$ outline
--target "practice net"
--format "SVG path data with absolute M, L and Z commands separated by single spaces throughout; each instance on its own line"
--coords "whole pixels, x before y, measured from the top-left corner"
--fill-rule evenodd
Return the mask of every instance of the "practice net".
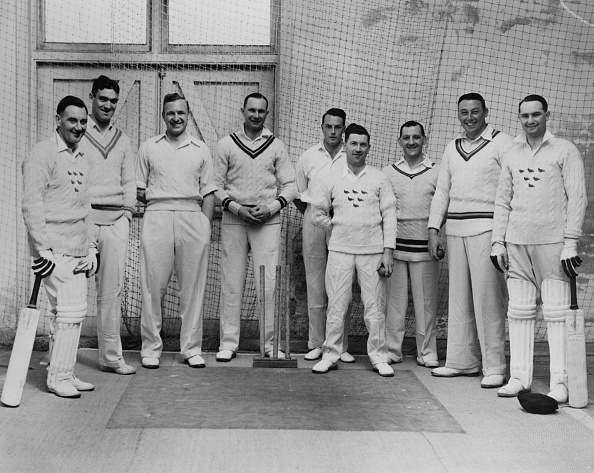
M 114 0 L 39 0 L 35 2 L 7 1 L 0 4 L 0 40 L 6 65 L 1 86 L 6 112 L 2 118 L 2 171 L 0 189 L 3 222 L 0 237 L 4 259 L 0 275 L 0 324 L 7 340 L 15 328 L 19 308 L 26 304 L 31 284 L 28 247 L 20 209 L 21 185 L 20 166 L 31 145 L 52 133 L 56 103 L 68 93 L 88 101 L 92 80 L 102 74 L 119 81 L 121 93 L 114 122 L 130 136 L 135 146 L 165 130 L 160 114 L 163 95 L 177 90 L 189 100 L 192 115 L 188 130 L 213 149 L 220 138 L 240 128 L 243 96 L 258 90 L 270 99 L 269 127 L 287 145 L 294 165 L 303 151 L 321 140 L 320 126 L 322 114 L 331 106 L 345 109 L 348 121 L 363 124 L 371 133 L 370 163 L 381 168 L 401 156 L 397 142 L 399 126 L 410 119 L 424 123 L 429 139 L 427 154 L 439 163 L 445 145 L 461 131 L 456 115 L 457 96 L 470 91 L 480 92 L 487 100 L 491 125 L 513 136 L 521 130 L 517 117 L 517 102 L 529 92 L 544 95 L 550 103 L 549 130 L 576 143 L 584 157 L 588 190 L 592 199 L 594 150 L 594 5 L 585 1 L 508 0 L 494 3 L 471 0 L 410 0 L 401 2 L 370 0 L 366 2 L 251 0 L 129 0 L 121 3 Z M 306 341 L 308 329 L 306 288 L 301 245 L 301 216 L 293 205 L 282 211 L 282 263 L 291 267 L 291 331 L 294 340 Z M 122 333 L 133 347 L 140 338 L 139 243 L 143 209 L 139 206 L 131 227 L 123 301 Z M 213 226 L 205 305 L 205 348 L 217 349 L 220 278 L 220 208 Z M 594 313 L 593 242 L 594 222 L 591 204 L 587 213 L 580 250 L 585 259 L 579 275 L 579 301 L 586 313 Z M 246 349 L 257 346 L 258 333 L 256 291 L 250 262 L 242 299 L 242 338 Z M 174 276 L 164 299 L 163 337 L 175 347 L 180 330 L 179 303 Z M 438 339 L 447 338 L 447 262 L 440 266 Z M 361 299 L 355 286 L 350 332 L 353 337 L 366 335 Z M 92 337 L 96 328 L 94 306 L 94 282 L 90 282 L 90 310 L 83 333 Z M 546 342 L 545 324 L 540 316 L 537 326 L 536 342 Z M 410 304 L 406 335 L 414 337 L 414 315 Z M 44 316 L 38 334 L 47 333 L 49 317 Z M 587 339 L 594 342 L 594 328 L 588 323 Z M 49 314 L 46 300 L 42 297 L 43 314 Z

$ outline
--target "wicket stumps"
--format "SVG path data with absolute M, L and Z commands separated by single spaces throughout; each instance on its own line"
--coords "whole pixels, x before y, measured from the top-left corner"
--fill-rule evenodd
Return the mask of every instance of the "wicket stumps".
M 260 283 L 259 287 L 260 293 L 260 317 L 259 321 L 260 325 L 260 356 L 253 359 L 253 367 L 266 368 L 297 368 L 297 359 L 291 358 L 290 347 L 290 326 L 289 303 L 290 289 L 289 280 L 290 275 L 288 266 L 286 267 L 285 276 L 285 290 L 282 291 L 283 282 L 282 273 L 282 269 L 280 265 L 276 266 L 275 302 L 274 313 L 274 326 L 273 349 L 271 358 L 266 357 L 265 348 L 266 319 L 265 306 L 265 268 L 262 264 L 259 269 L 260 271 Z M 285 354 L 284 358 L 278 358 L 279 348 L 279 342 L 281 338 L 281 312 L 285 312 L 285 323 L 286 327 L 285 344 Z M 283 302 L 283 291 L 284 293 L 284 305 Z

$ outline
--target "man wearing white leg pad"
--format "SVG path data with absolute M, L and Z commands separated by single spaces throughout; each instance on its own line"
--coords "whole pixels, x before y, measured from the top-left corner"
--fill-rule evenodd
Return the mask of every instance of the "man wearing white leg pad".
M 568 398 L 566 360 L 565 315 L 570 306 L 570 285 L 564 281 L 548 279 L 543 282 L 541 288 L 543 304 L 543 312 L 544 318 L 547 324 L 547 335 L 549 347 L 550 361 L 550 391 L 547 396 L 553 397 L 558 403 L 567 402 Z
M 58 103 L 56 118 L 56 132 L 54 136 L 35 145 L 23 163 L 23 217 L 28 233 L 31 253 L 35 261 L 34 268 L 56 265 L 43 282 L 55 317 L 50 328 L 50 348 L 47 384 L 49 391 L 61 397 L 80 397 L 79 390 L 92 390 L 95 386 L 78 380 L 73 373 L 80 332 L 80 325 L 87 312 L 87 277 L 93 276 L 97 268 L 97 252 L 95 243 L 89 238 L 93 225 L 90 215 L 91 208 L 89 193 L 89 165 L 78 145 L 86 130 L 87 108 L 78 97 L 67 96 Z
M 508 310 L 511 360 L 511 380 L 498 392 L 499 396 L 512 397 L 530 388 L 532 373 L 533 339 L 533 318 L 517 308 L 528 311 L 537 295 L 528 287 L 540 288 L 549 344 L 551 380 L 549 396 L 562 403 L 568 400 L 565 342 L 565 314 L 570 305 L 570 290 L 567 278 L 576 277 L 581 260 L 577 254 L 577 243 L 581 235 L 587 202 L 583 162 L 580 152 L 571 142 L 556 137 L 545 129 L 549 114 L 547 101 L 539 95 L 529 95 L 519 103 L 519 116 L 524 132 L 514 139 L 513 146 L 503 155 L 501 177 L 496 195 L 491 258 L 496 268 L 507 273 L 510 298 Z M 519 323 L 532 319 L 525 327 Z
M 533 372 L 533 360 L 534 330 L 536 315 L 536 287 L 531 282 L 518 279 L 508 279 L 507 284 L 509 296 L 508 318 L 510 345 L 510 377 L 508 384 L 499 389 L 498 396 L 503 397 L 514 397 L 523 392 L 529 392 L 531 387 Z

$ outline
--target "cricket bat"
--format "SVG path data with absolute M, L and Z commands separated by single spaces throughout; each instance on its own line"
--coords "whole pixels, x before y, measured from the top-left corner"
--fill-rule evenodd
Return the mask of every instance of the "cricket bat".
M 40 313 L 37 309 L 37 300 L 42 278 L 39 274 L 36 277 L 30 301 L 27 307 L 21 310 L 7 372 L 0 400 L 5 406 L 12 407 L 19 407 L 28 371 Z
M 566 361 L 567 365 L 569 406 L 573 408 L 583 408 L 587 406 L 588 402 L 587 377 L 586 354 L 584 323 L 584 315 L 582 310 L 577 306 L 577 300 L 576 277 L 571 277 L 570 282 L 571 302 L 570 309 L 566 314 Z

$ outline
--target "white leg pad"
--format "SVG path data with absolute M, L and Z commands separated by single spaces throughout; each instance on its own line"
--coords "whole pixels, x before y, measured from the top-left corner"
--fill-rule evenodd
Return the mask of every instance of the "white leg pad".
M 47 385 L 51 389 L 55 389 L 59 381 L 71 378 L 75 363 L 80 334 L 81 324 L 87 314 L 86 289 L 86 280 L 84 276 L 70 281 L 60 286 L 57 295 L 56 316 L 53 322 L 53 341 L 48 369 Z
M 550 356 L 550 387 L 551 391 L 566 390 L 567 382 L 566 359 L 565 315 L 570 305 L 570 288 L 568 283 L 558 280 L 548 279 L 543 281 L 541 289 L 543 304 L 543 312 L 544 318 L 547 323 L 547 333 Z M 561 388 L 555 389 L 558 384 L 564 385 L 565 389 Z
M 525 389 L 529 389 L 532 383 L 533 371 L 534 331 L 536 315 L 536 287 L 528 281 L 516 279 L 509 279 L 507 283 L 509 295 L 508 317 L 510 346 L 510 379 L 518 379 Z

